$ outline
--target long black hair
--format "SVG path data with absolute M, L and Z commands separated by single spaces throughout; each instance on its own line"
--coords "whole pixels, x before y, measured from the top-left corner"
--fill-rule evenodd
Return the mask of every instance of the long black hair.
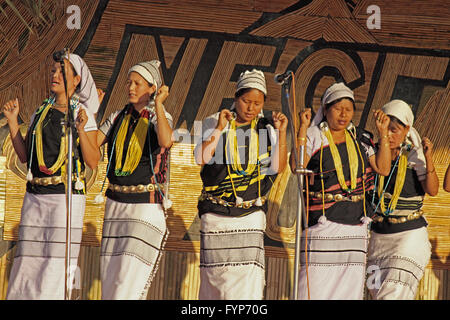
M 346 99 L 352 102 L 353 107 L 353 111 L 357 110 L 356 109 L 356 106 L 354 100 L 348 97 L 342 97 L 344 98 L 340 98 L 326 104 L 325 105 L 324 107 L 327 112 L 334 104 L 338 103 L 343 100 Z M 326 119 L 325 114 L 320 122 L 326 121 Z
M 354 100 L 348 97 L 342 97 L 344 98 L 340 98 L 326 104 L 325 106 L 325 110 L 329 110 L 334 104 L 338 103 L 343 100 L 346 99 L 352 102 L 354 112 L 356 110 L 356 106 Z
M 389 119 L 390 117 L 390 122 L 394 124 L 402 126 L 404 129 L 406 126 L 406 124 L 405 124 L 400 120 L 396 117 L 391 115 L 388 115 Z

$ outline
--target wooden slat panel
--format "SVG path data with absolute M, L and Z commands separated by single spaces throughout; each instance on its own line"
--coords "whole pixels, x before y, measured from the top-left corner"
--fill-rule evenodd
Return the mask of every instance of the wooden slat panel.
M 419 1 L 413 5 L 408 1 L 365 0 L 357 1 L 355 10 L 350 13 L 345 0 L 333 1 L 315 0 L 295 11 L 278 17 L 268 22 L 259 20 L 263 12 L 279 12 L 299 2 L 291 0 L 269 1 L 252 0 L 198 1 L 190 0 L 138 1 L 110 0 L 107 6 L 85 56 L 99 88 L 106 89 L 116 62 L 126 24 L 164 28 L 189 30 L 225 33 L 237 35 L 257 21 L 259 26 L 250 34 L 278 38 L 289 36 L 274 73 L 282 73 L 301 51 L 312 44 L 310 41 L 322 38 L 326 41 L 373 43 L 398 47 L 439 49 L 442 56 L 449 47 L 449 18 L 445 0 Z M 200 167 L 192 162 L 192 145 L 175 144 L 172 150 L 171 193 L 174 206 L 168 213 L 168 225 L 171 232 L 159 270 L 150 289 L 149 299 L 197 299 L 199 286 L 199 241 L 183 240 L 197 215 L 197 200 L 201 187 L 199 176 Z M 63 46 L 76 48 L 84 34 L 99 1 L 73 1 L 81 7 L 83 24 L 81 31 L 68 31 L 65 27 L 65 11 L 60 10 L 56 24 L 42 29 L 39 38 L 31 36 L 23 57 L 19 57 L 16 44 L 25 27 L 0 14 L 0 25 L 7 26 L 8 38 L 1 36 L 0 59 L 9 51 L 9 55 L 0 69 L 0 103 L 18 96 L 22 106 L 21 117 L 27 123 L 31 114 L 48 92 L 48 67 L 51 62 L 50 54 Z M 369 94 L 375 94 L 371 108 L 378 108 L 391 99 L 398 75 L 424 79 L 442 81 L 449 62 L 448 57 L 419 56 L 388 53 L 382 70 L 374 70 L 379 53 L 349 49 L 361 57 L 365 73 L 364 83 L 355 90 L 357 108 L 354 119 L 357 124 Z M 450 299 L 448 253 L 450 249 L 448 207 L 448 194 L 440 190 L 438 197 L 426 197 L 424 208 L 429 224 L 429 233 L 433 248 L 432 260 L 420 285 L 418 299 Z M 201 120 L 219 109 L 222 98 L 232 98 L 235 84 L 229 81 L 236 64 L 268 66 L 272 62 L 275 46 L 244 43 L 239 40 L 225 43 L 200 107 L 194 106 L 192 112 L 199 110 L 196 120 Z M 82 274 L 82 299 L 100 299 L 101 287 L 99 280 L 99 247 L 104 206 L 93 205 L 92 201 L 99 190 L 106 169 L 104 160 L 100 165 L 97 175 L 88 195 L 82 247 L 79 264 Z M 449 162 L 447 121 L 450 116 L 450 86 L 442 90 L 436 91 L 421 109 L 416 121 L 416 127 L 422 135 L 430 137 L 435 144 L 434 160 L 440 181 Z M 132 38 L 104 116 L 123 107 L 126 102 L 126 93 L 123 88 L 128 68 L 134 63 L 153 58 L 164 60 L 169 68 L 173 66 L 174 58 L 185 38 L 168 36 L 160 36 L 164 57 L 158 57 L 153 36 L 134 34 Z M 190 38 L 175 75 L 166 107 L 177 122 L 208 39 L 204 39 Z M 310 83 L 312 75 L 325 65 L 337 67 L 348 82 L 360 77 L 358 69 L 343 50 L 312 51 L 297 71 L 297 105 L 303 107 L 306 88 Z M 293 250 L 289 248 L 266 246 L 266 299 L 288 299 L 292 287 Z M 0 209 L 2 190 L 5 190 L 5 211 L 9 222 L 5 223 L 5 239 L 16 239 L 17 227 L 25 184 L 23 172 L 16 168 L 2 172 L 6 181 L 0 179 Z M 276 201 L 268 215 L 268 236 L 292 245 L 292 230 L 284 230 L 277 224 L 278 208 L 286 188 L 287 176 L 276 182 L 279 190 L 272 190 Z M 0 298 L 4 298 L 14 250 L 10 241 L 0 241 Z M 382 30 L 368 30 L 366 24 L 367 15 L 365 11 L 369 4 L 378 4 L 381 8 Z M 267 110 L 280 110 L 280 88 L 271 81 L 273 74 L 266 73 L 268 88 Z M 313 102 L 315 110 L 319 104 L 322 93 L 335 80 L 325 76 L 317 85 Z M 376 89 L 371 93 L 373 72 L 382 72 Z M 369 109 L 367 128 L 375 132 Z M 4 127 L 7 123 L 1 118 L 0 127 Z M 265 15 L 269 20 L 278 15 Z M 21 7 L 21 12 L 30 17 Z
M 19 57 L 20 63 L 18 64 L 16 59 L 10 59 L 1 67 L 0 78 L 0 91 L 1 91 L 13 84 L 23 81 L 29 74 L 28 70 L 36 70 L 38 65 L 49 56 L 57 49 L 67 47 L 72 49 L 76 48 L 87 30 L 89 23 L 82 23 L 80 30 L 75 29 L 71 30 L 66 27 L 66 20 L 63 15 L 54 25 L 50 25 L 46 31 L 45 36 L 38 40 L 34 43 L 29 45 L 29 48 Z M 82 21 L 90 21 L 97 5 L 98 1 L 82 1 L 78 0 L 72 2 L 80 7 Z M 26 28 L 15 19 L 8 19 L 12 23 L 11 30 L 22 32 Z M 11 37 L 18 38 L 18 35 L 12 32 Z
M 26 184 L 18 177 L 8 169 L 6 169 L 6 174 L 8 183 L 8 187 L 6 195 L 6 212 L 5 219 L 3 236 L 3 240 L 9 240 L 13 241 L 18 239 L 18 228 L 20 221 L 22 204 L 24 195 L 26 190 Z
M 195 146 L 190 144 L 174 144 L 171 153 L 170 186 L 169 192 L 171 201 L 173 201 L 173 206 L 168 212 L 169 217 L 167 223 L 170 232 L 167 244 L 167 248 L 179 248 L 176 250 L 188 251 L 192 252 L 195 250 L 191 241 L 181 241 L 197 215 L 197 207 L 198 197 L 201 193 L 202 183 L 199 177 L 200 171 L 200 166 L 196 165 L 193 159 L 193 150 Z
M 435 269 L 426 268 L 424 275 L 419 284 L 418 290 L 416 296 L 416 300 L 450 300 L 450 290 L 448 289 L 450 286 L 449 270 Z
M 184 40 L 184 38 L 180 37 L 173 37 L 165 36 L 161 35 L 160 37 L 163 50 L 164 57 L 164 61 L 168 69 L 170 68 L 177 53 Z
M 317 0 L 313 1 L 304 8 L 300 9 L 298 13 L 300 14 L 315 16 L 322 16 L 326 17 L 329 16 L 339 18 L 351 18 L 352 16 L 344 0 L 336 0 L 331 2 L 326 0 Z
M 254 0 L 254 10 L 256 11 L 271 12 L 279 12 L 290 7 L 291 6 L 299 2 L 297 1 L 299 0 L 279 0 L 275 1 L 259 0 Z

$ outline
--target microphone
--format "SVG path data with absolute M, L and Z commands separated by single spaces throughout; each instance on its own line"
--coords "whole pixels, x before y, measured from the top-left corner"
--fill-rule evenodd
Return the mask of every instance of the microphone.
M 280 85 L 284 84 L 291 76 L 291 71 L 289 70 L 282 74 L 276 74 L 274 77 L 274 82 Z

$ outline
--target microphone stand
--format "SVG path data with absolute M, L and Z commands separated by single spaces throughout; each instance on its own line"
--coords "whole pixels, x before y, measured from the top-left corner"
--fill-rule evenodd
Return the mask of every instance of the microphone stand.
M 282 102 L 283 110 L 286 110 L 289 119 L 292 145 L 295 149 L 294 158 L 296 165 L 296 175 L 298 187 L 297 207 L 296 224 L 295 250 L 294 267 L 294 280 L 292 298 L 294 300 L 298 300 L 298 293 L 299 271 L 301 248 L 301 238 L 302 230 L 301 226 L 303 221 L 305 230 L 308 226 L 306 224 L 306 213 L 305 202 L 303 194 L 304 184 L 304 176 L 308 174 L 312 174 L 312 171 L 305 168 L 303 168 L 304 164 L 304 158 L 305 146 L 300 146 L 300 158 L 297 154 L 296 141 L 296 134 L 293 120 L 294 118 L 291 113 L 290 104 L 290 91 L 291 77 L 287 77 L 282 83 Z
M 65 277 L 64 300 L 70 300 L 72 287 L 71 280 L 70 260 L 71 258 L 71 238 L 72 216 L 72 182 L 73 160 L 72 154 L 73 150 L 73 132 L 75 123 L 72 111 L 70 107 L 70 98 L 68 95 L 67 80 L 65 70 L 65 61 L 63 56 L 60 61 L 67 101 L 67 113 L 65 118 L 62 123 L 65 128 L 64 132 L 65 132 L 67 143 L 67 160 L 66 173 L 67 177 L 66 188 L 66 231 L 65 254 Z M 71 54 L 67 51 L 66 49 L 66 54 Z

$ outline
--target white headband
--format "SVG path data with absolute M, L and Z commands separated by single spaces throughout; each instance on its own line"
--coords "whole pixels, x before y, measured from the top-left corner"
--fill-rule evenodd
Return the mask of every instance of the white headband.
M 412 127 L 414 122 L 414 115 L 412 111 L 410 106 L 405 102 L 401 100 L 392 100 L 386 104 L 382 107 L 382 111 L 387 115 L 390 115 L 395 117 L 399 120 L 404 124 L 409 126 Z
M 251 71 L 246 71 L 240 74 L 239 78 L 237 82 L 235 93 L 243 89 L 250 88 L 259 90 L 265 95 L 267 95 L 266 84 L 265 77 L 263 72 L 259 70 L 254 69 Z M 259 118 L 265 117 L 262 108 L 258 116 Z M 235 103 L 233 103 L 229 110 L 235 110 Z

